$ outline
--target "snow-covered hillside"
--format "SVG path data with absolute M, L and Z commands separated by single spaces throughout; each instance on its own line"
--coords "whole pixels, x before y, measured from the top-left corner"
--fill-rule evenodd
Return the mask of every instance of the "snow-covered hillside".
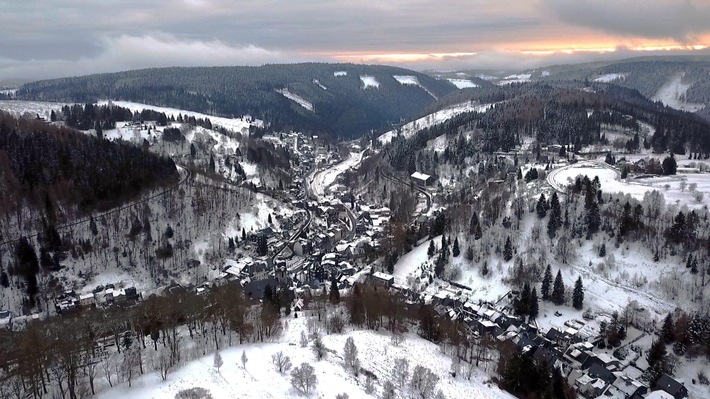
M 710 173 L 682 173 L 672 176 L 661 176 L 621 179 L 619 170 L 601 161 L 589 161 L 570 165 L 552 170 L 547 176 L 548 183 L 558 191 L 564 193 L 568 185 L 572 184 L 577 176 L 587 176 L 591 179 L 599 178 L 603 192 L 608 193 L 620 193 L 627 194 L 638 200 L 642 200 L 646 194 L 655 191 L 661 192 L 668 205 L 685 205 L 691 208 L 699 208 L 710 206 Z M 706 193 L 700 202 L 696 196 L 697 192 Z M 687 188 L 692 185 L 692 189 Z
M 627 75 L 628 74 L 622 73 L 609 73 L 611 74 L 606 74 L 598 76 L 593 80 L 596 82 L 608 83 L 616 81 L 625 79 Z
M 468 112 L 485 112 L 494 104 L 480 104 L 473 102 L 468 102 L 446 108 L 406 124 L 399 129 L 392 130 L 383 134 L 377 138 L 382 145 L 388 143 L 399 134 L 406 138 L 410 137 L 420 130 L 443 122 L 457 115 Z
M 98 105 L 104 105 L 109 103 L 109 102 L 121 107 L 126 108 L 134 112 L 139 112 L 145 109 L 150 109 L 159 112 L 164 113 L 169 117 L 173 117 L 177 118 L 180 114 L 201 119 L 209 118 L 213 125 L 220 126 L 226 129 L 236 132 L 248 132 L 249 126 L 263 126 L 263 122 L 257 119 L 253 120 L 244 117 L 240 118 L 231 118 L 219 117 L 196 112 L 181 110 L 173 108 L 163 107 L 133 102 L 123 101 L 111 101 L 106 100 L 98 102 Z
M 212 354 L 201 357 L 168 374 L 166 382 L 162 380 L 157 373 L 147 374 L 133 381 L 131 387 L 124 383 L 113 388 L 103 387 L 98 398 L 107 399 L 142 398 L 173 399 L 180 390 L 198 387 L 207 389 L 215 399 L 238 398 L 296 398 L 304 396 L 291 385 L 289 373 L 279 373 L 271 362 L 272 355 L 280 352 L 289 357 L 294 367 L 306 362 L 314 367 L 317 379 L 316 387 L 306 396 L 313 398 L 335 398 L 338 394 L 347 393 L 351 399 L 379 398 L 383 383 L 392 377 L 392 371 L 395 359 L 405 357 L 409 362 L 411 370 L 418 364 L 429 368 L 440 378 L 436 387 L 448 398 L 513 399 L 511 395 L 486 382 L 490 378 L 480 370 L 473 373 L 471 380 L 453 378 L 448 374 L 452 360 L 442 353 L 438 346 L 413 334 L 406 334 L 405 343 L 399 346 L 392 345 L 389 334 L 370 331 L 357 330 L 323 336 L 323 342 L 330 352 L 322 361 L 316 361 L 312 349 L 299 346 L 301 332 L 307 331 L 307 316 L 284 320 L 284 332 L 275 342 L 239 345 L 222 351 L 223 365 L 218 372 L 215 367 Z M 343 366 L 343 348 L 348 337 L 353 337 L 362 367 L 377 376 L 371 393 L 366 393 L 365 378 L 362 374 L 357 378 Z M 243 368 L 241 358 L 243 352 L 248 360 Z
M 659 101 L 668 106 L 680 110 L 690 112 L 696 112 L 704 108 L 705 104 L 686 103 L 685 96 L 690 84 L 685 84 L 682 82 L 683 74 L 681 73 L 673 76 L 667 83 L 663 85 L 653 97 L 653 101 Z
M 380 84 L 374 76 L 366 75 L 362 75 L 361 74 L 360 79 L 363 85 L 363 89 L 372 88 L 379 88 Z
M 48 120 L 52 111 L 58 112 L 64 104 L 51 102 L 29 101 L 5 100 L 0 100 L 0 110 L 6 111 L 16 116 L 21 116 L 27 113 L 33 116 L 38 115 Z
M 446 79 L 450 82 L 455 85 L 458 89 L 469 88 L 475 88 L 480 86 L 467 79 Z

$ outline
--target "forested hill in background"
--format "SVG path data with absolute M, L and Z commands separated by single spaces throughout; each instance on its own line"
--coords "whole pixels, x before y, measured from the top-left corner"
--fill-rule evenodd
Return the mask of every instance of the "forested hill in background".
M 710 56 L 677 56 L 673 57 L 642 57 L 619 61 L 572 65 L 549 66 L 532 72 L 532 79 L 538 78 L 545 81 L 574 80 L 584 80 L 606 82 L 637 90 L 650 99 L 655 100 L 677 102 L 682 105 L 686 103 L 698 105 L 691 111 L 695 111 L 706 119 L 710 119 Z
M 608 144 L 613 140 L 622 140 L 621 146 L 631 153 L 638 152 L 642 146 L 657 153 L 670 152 L 696 158 L 710 158 L 710 122 L 692 113 L 677 110 L 647 99 L 637 91 L 612 84 L 594 82 L 572 81 L 566 82 L 536 82 L 462 90 L 441 99 L 437 105 L 441 106 L 473 100 L 483 103 L 497 103 L 486 113 L 473 112 L 460 114 L 440 124 L 422 129 L 410 138 L 396 137 L 385 149 L 391 165 L 398 169 L 418 170 L 433 174 L 432 162 L 427 163 L 433 154 L 422 156 L 429 142 L 445 134 L 453 145 L 447 146 L 444 156 L 462 160 L 478 152 L 510 151 L 524 143 L 526 138 L 532 138 L 538 147 L 532 150 L 539 155 L 539 146 L 559 144 L 569 151 L 578 152 L 589 145 Z M 602 126 L 621 126 L 628 131 L 628 138 L 613 138 L 602 135 Z M 463 139 L 468 131 L 470 139 Z
M 268 65 L 257 67 L 226 67 L 158 68 L 40 81 L 23 85 L 17 93 L 17 99 L 24 99 L 87 103 L 102 99 L 129 100 L 229 117 L 248 115 L 264 120 L 275 130 L 301 130 L 347 138 L 354 138 L 373 129 L 383 129 L 390 124 L 417 116 L 436 99 L 457 89 L 451 83 L 409 70 L 395 67 L 346 64 L 305 63 L 284 65 Z
M 144 190 L 177 182 L 179 175 L 172 160 L 151 153 L 134 145 L 114 142 L 97 138 L 69 128 L 52 125 L 40 120 L 22 118 L 18 119 L 7 113 L 0 112 L 0 216 L 4 217 L 16 213 L 20 214 L 28 207 L 42 212 L 47 223 L 54 223 L 54 217 L 75 211 L 83 212 L 117 205 L 136 196 Z

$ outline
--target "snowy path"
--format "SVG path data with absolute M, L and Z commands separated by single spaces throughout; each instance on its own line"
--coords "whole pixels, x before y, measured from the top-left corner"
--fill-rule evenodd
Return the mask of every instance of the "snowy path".
M 312 195 L 319 198 L 324 196 L 326 188 L 334 183 L 339 175 L 351 168 L 357 167 L 362 161 L 364 155 L 364 151 L 357 153 L 351 153 L 349 157 L 344 161 L 328 168 L 313 173 L 309 178 L 309 190 Z

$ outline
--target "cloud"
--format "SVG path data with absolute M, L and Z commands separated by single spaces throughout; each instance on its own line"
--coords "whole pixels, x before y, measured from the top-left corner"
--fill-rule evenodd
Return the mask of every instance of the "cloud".
M 34 59 L 26 60 L 0 59 L 0 79 L 27 78 L 33 79 L 71 75 L 80 75 L 101 72 L 111 72 L 134 69 L 169 66 L 214 66 L 237 65 L 257 65 L 298 60 L 298 56 L 293 54 L 276 50 L 270 50 L 251 45 L 239 47 L 231 46 L 219 40 L 197 40 L 181 39 L 171 35 L 159 32 L 140 36 L 122 35 L 115 37 L 105 37 L 101 39 L 100 51 L 95 57 L 82 57 L 77 60 L 53 59 Z
M 689 43 L 706 34 L 710 33 L 710 3 L 706 0 L 616 0 L 612 1 L 604 0 L 540 0 L 542 14 L 548 14 L 556 17 L 568 24 L 585 27 L 613 34 L 630 37 L 660 39 L 671 39 L 681 43 Z

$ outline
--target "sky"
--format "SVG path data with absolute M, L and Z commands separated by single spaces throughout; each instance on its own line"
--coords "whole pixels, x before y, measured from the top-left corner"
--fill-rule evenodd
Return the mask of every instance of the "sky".
M 667 54 L 710 54 L 710 0 L 292 0 L 21 0 L 0 0 L 0 80 L 49 78 L 162 66 L 254 65 L 311 61 L 389 64 L 420 70 L 495 69 L 516 70 L 555 64 Z

